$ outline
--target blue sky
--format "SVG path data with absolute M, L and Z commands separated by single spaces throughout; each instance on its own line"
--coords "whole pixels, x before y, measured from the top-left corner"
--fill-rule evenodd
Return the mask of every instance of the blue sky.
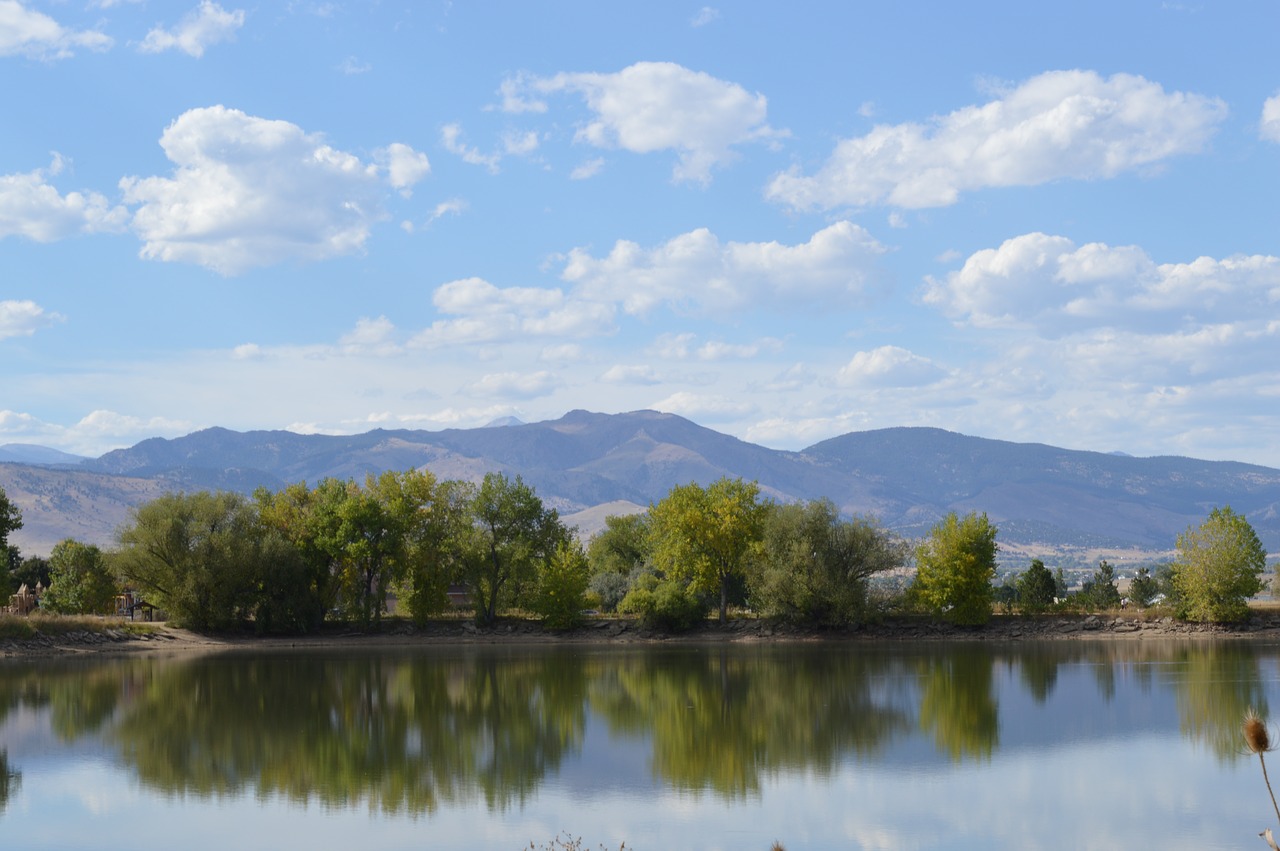
M 769 447 L 795 449 L 849 431 L 909 424 L 1073 448 L 1280 464 L 1280 213 L 1280 66 L 1273 58 L 1279 14 L 1272 3 L 767 3 L 159 2 L 155 0 L 0 0 L 0 443 L 37 443 L 87 455 L 210 426 L 344 434 L 384 428 L 475 427 L 506 415 L 537 422 L 579 407 L 604 413 L 657 408 Z

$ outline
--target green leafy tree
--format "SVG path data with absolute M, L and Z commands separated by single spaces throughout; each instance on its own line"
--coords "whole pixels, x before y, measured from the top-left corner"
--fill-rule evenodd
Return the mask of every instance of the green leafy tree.
M 719 594 L 719 620 L 726 621 L 730 583 L 744 576 L 748 561 L 763 539 L 766 506 L 759 502 L 759 484 L 738 479 L 721 478 L 705 488 L 695 483 L 673 487 L 665 498 L 650 508 L 654 546 L 654 560 L 669 577 L 687 580 L 695 593 Z
M 1155 577 L 1150 574 L 1148 568 L 1144 566 L 1138 569 L 1137 573 L 1130 586 L 1129 596 L 1137 605 L 1144 608 L 1150 605 L 1152 601 L 1159 592 L 1158 583 Z
M 347 497 L 346 483 L 330 477 L 310 489 L 305 482 L 292 484 L 276 493 L 261 487 L 254 495 L 259 521 L 286 541 L 292 552 L 289 561 L 278 563 L 270 574 L 259 577 L 259 597 L 263 604 L 256 621 L 272 632 L 275 624 L 285 631 L 308 632 L 319 628 L 330 610 L 336 606 L 338 591 L 338 563 L 333 544 L 339 522 L 338 507 Z
M 189 494 L 167 494 L 134 509 L 132 522 L 119 533 L 120 550 L 111 561 L 121 582 L 142 592 L 148 601 L 167 611 L 170 618 L 180 625 L 199 630 L 224 630 L 248 619 L 256 594 L 256 574 L 261 570 L 264 558 L 262 527 L 250 502 L 236 493 L 206 491 Z
M 11 533 L 24 527 L 20 508 L 10 500 L 4 490 L 0 487 L 0 552 L 8 548 L 8 538 Z
M 6 596 L 15 592 L 18 586 L 17 575 L 22 563 L 22 557 L 20 548 L 14 545 L 8 545 L 0 550 L 0 558 L 4 558 L 0 565 L 0 570 L 3 574 L 0 578 L 0 590 Z
M 1059 567 L 1055 569 L 1053 576 L 1054 578 L 1054 596 L 1059 599 L 1064 599 L 1068 596 L 1069 585 L 1064 572 L 1063 568 Z
M 1020 576 L 1017 584 L 1019 599 L 1023 611 L 1034 614 L 1044 612 L 1053 604 L 1056 588 L 1055 578 L 1040 559 L 1033 559 L 1027 571 Z
M 631 589 L 631 579 L 644 571 L 651 561 L 652 542 L 650 532 L 650 518 L 646 512 L 625 515 L 606 516 L 604 529 L 592 536 L 586 552 L 590 570 L 589 588 L 605 611 L 614 611 L 619 603 Z
M 50 584 L 41 601 L 41 608 L 60 614 L 101 614 L 110 612 L 117 586 L 103 553 L 98 546 L 67 539 L 56 544 L 49 556 Z
M 587 548 L 587 555 L 592 576 L 611 572 L 625 577 L 638 567 L 642 567 L 648 562 L 651 548 L 649 533 L 649 515 L 644 512 L 626 515 L 610 515 L 605 518 L 605 528 L 592 537 Z
M 992 580 L 996 573 L 997 531 L 985 514 L 971 513 L 962 518 L 951 512 L 933 528 L 928 538 L 921 542 L 916 551 L 917 574 L 912 587 L 912 596 L 926 609 L 961 625 L 978 625 L 986 623 L 991 617 L 993 594 Z
M 303 554 L 318 597 L 328 597 L 347 616 L 366 627 L 379 623 L 391 590 L 409 584 L 422 592 L 410 601 L 425 610 L 429 599 L 439 607 L 445 593 L 442 585 L 427 589 L 429 575 L 438 562 L 434 555 L 439 543 L 434 512 L 437 482 L 430 472 L 412 470 L 367 476 L 363 487 L 352 481 L 322 480 L 314 491 L 294 487 L 274 496 L 260 496 L 272 524 L 284 530 Z
M 1158 566 L 1154 572 L 1159 594 L 1165 594 L 1165 602 L 1172 606 L 1176 609 L 1179 603 L 1181 593 L 1174 580 L 1174 568 L 1172 563 L 1166 563 Z
M 453 580 L 466 574 L 460 567 L 459 549 L 465 542 L 470 531 L 470 502 L 474 496 L 474 489 L 462 481 L 435 482 L 428 491 L 426 479 L 419 479 L 409 486 L 418 492 L 408 534 L 407 568 L 402 596 L 414 621 L 421 625 L 448 607 L 447 589 Z
M 1265 569 L 1266 553 L 1250 523 L 1228 506 L 1214 509 L 1199 527 L 1187 529 L 1177 540 L 1177 555 L 1172 567 L 1173 584 L 1178 592 L 1178 615 L 1189 620 L 1220 622 L 1243 620 L 1248 616 L 1247 599 L 1262 590 L 1261 576 Z
M 48 559 L 40 556 L 33 556 L 20 557 L 17 547 L 10 545 L 10 549 L 12 556 L 11 562 L 17 562 L 11 570 L 10 579 L 14 591 L 24 583 L 29 589 L 33 589 L 38 585 L 47 588 L 51 582 Z
M 397 569 L 403 562 L 406 529 L 404 519 L 376 490 L 377 480 L 371 475 L 363 489 L 353 482 L 348 483 L 346 499 L 338 506 L 338 524 L 329 543 L 339 567 L 340 602 L 348 615 L 366 627 L 380 621 L 390 583 L 398 578 Z
M 637 578 L 630 590 L 617 607 L 619 612 L 637 615 L 643 624 L 653 628 L 674 632 L 686 632 L 705 620 L 708 608 L 706 602 L 680 578 L 661 578 L 652 573 L 645 573 Z
M 518 600 L 535 579 L 537 564 L 550 557 L 569 536 L 556 511 L 545 507 L 534 491 L 517 476 L 514 481 L 499 473 L 488 473 L 468 504 L 472 523 L 470 533 L 462 543 L 459 559 L 476 601 L 477 619 L 485 623 L 495 622 L 502 599 Z
M 868 519 L 842 520 L 835 505 L 827 499 L 805 503 L 768 506 L 758 558 L 753 559 L 748 578 L 753 606 L 763 614 L 792 621 L 844 625 L 864 621 L 870 611 L 869 582 L 873 576 L 902 566 L 906 559 L 906 545 Z
M 1104 559 L 1091 579 L 1085 581 L 1082 588 L 1082 594 L 1085 604 L 1096 610 L 1103 610 L 1117 608 L 1120 604 L 1121 598 L 1117 588 L 1113 566 Z
M 0 487 L 0 556 L 4 556 L 4 563 L 0 567 L 5 568 L 5 576 L 0 578 L 6 580 L 9 589 L 5 596 L 16 591 L 22 581 L 19 576 L 22 559 L 19 548 L 8 543 L 9 534 L 23 527 L 21 511 L 7 496 L 4 490 Z
M 365 594 L 375 606 L 375 620 L 385 605 L 387 591 L 407 582 L 418 594 L 410 594 L 411 608 L 420 622 L 427 614 L 440 611 L 447 601 L 444 575 L 440 553 L 447 527 L 440 513 L 449 506 L 438 503 L 438 482 L 433 474 L 424 470 L 409 470 L 402 472 L 387 472 L 367 478 L 365 492 L 377 505 L 383 528 L 374 559 L 365 569 Z
M 538 581 L 531 608 L 542 617 L 544 626 L 553 630 L 564 630 L 573 628 L 582 622 L 589 577 L 589 567 L 585 552 L 577 541 L 567 540 L 561 542 L 553 555 L 538 566 Z

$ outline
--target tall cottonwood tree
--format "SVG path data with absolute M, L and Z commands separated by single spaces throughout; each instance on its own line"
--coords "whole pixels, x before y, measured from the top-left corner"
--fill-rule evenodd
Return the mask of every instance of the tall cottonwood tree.
M 333 543 L 340 520 L 338 508 L 347 497 L 347 484 L 341 480 L 328 478 L 311 488 L 303 481 L 274 492 L 261 487 L 254 495 L 260 522 L 281 537 L 291 551 L 288 558 L 274 561 L 267 573 L 257 578 L 261 601 L 255 618 L 264 631 L 308 632 L 320 627 L 329 611 L 336 606 L 338 597 L 338 560 Z
M 796 621 L 844 626 L 865 619 L 869 606 L 869 581 L 873 576 L 902 566 L 908 556 L 905 543 L 866 518 L 842 519 L 836 506 L 827 499 L 810 502 L 768 506 L 761 548 L 752 562 L 748 578 L 754 608 L 765 615 Z
M 362 487 L 353 482 L 346 483 L 343 495 L 335 497 L 321 544 L 333 559 L 336 570 L 340 604 L 364 626 L 380 622 L 389 591 L 408 575 L 416 544 L 430 538 L 425 528 L 432 522 L 431 510 L 437 485 L 434 475 L 426 471 L 410 470 L 400 473 L 388 471 L 375 476 L 370 473 Z
M 1248 520 L 1227 506 L 1214 509 L 1198 527 L 1187 529 L 1177 540 L 1177 556 L 1172 565 L 1172 582 L 1176 591 L 1179 616 L 1190 620 L 1221 622 L 1242 620 L 1248 616 L 1247 599 L 1263 590 L 1261 576 L 1265 568 L 1266 552 Z
M 930 535 L 916 548 L 917 573 L 911 592 L 924 608 L 957 624 L 968 625 L 982 625 L 990 619 L 994 592 L 992 581 L 996 573 L 997 531 L 985 514 L 970 513 L 962 518 L 953 511 L 932 528 Z
M 189 494 L 166 494 L 133 510 L 133 521 L 118 534 L 121 547 L 112 562 L 120 581 L 143 592 L 148 601 L 166 610 L 176 623 L 198 630 L 226 629 L 248 618 L 256 595 L 255 576 L 262 570 L 264 537 L 253 506 L 241 495 L 225 492 L 200 492 Z
M 555 510 L 546 508 L 533 490 L 518 475 L 513 481 L 500 473 L 488 473 L 469 501 L 471 525 L 467 539 L 462 542 L 459 559 L 475 599 L 477 620 L 487 623 L 495 622 L 502 599 L 516 600 L 536 582 L 537 564 L 552 557 L 559 545 L 571 537 Z
M 665 498 L 651 507 L 649 513 L 652 533 L 654 561 L 670 576 L 687 579 L 696 591 L 719 594 L 719 616 L 721 623 L 727 619 L 728 591 L 730 580 L 743 576 L 750 556 L 758 547 L 763 538 L 766 507 L 759 499 L 758 483 L 724 477 L 704 488 L 696 483 L 673 487 Z

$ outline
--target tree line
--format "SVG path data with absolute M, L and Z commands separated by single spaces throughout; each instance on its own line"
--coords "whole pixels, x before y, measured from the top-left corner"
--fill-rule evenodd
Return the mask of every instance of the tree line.
M 585 546 L 521 478 L 490 472 L 480 483 L 438 479 L 426 470 L 370 474 L 363 483 L 332 478 L 244 496 L 228 492 L 172 493 L 137 507 L 110 552 L 69 539 L 58 544 L 47 559 L 21 559 L 6 537 L 21 525 L 21 514 L 0 489 L 0 544 L 9 555 L 10 580 L 44 577 L 44 609 L 67 613 L 108 611 L 119 588 L 134 589 L 180 624 L 203 631 L 253 626 L 258 632 L 294 634 L 316 631 L 328 618 L 375 628 L 393 594 L 409 617 L 422 624 L 450 607 L 449 589 L 467 594 L 478 622 L 491 625 L 505 611 L 533 612 L 551 629 L 572 628 L 592 609 L 632 614 L 656 628 L 688 630 L 715 611 L 723 622 L 732 606 L 788 622 L 836 628 L 861 623 L 888 611 L 916 612 L 966 626 L 985 623 L 999 604 L 1033 614 L 1055 608 L 1104 610 L 1120 604 L 1113 568 L 1105 560 L 1081 592 L 1069 597 L 1060 568 L 1055 576 L 1039 560 L 1005 585 L 996 585 L 997 529 L 984 514 L 947 514 L 914 546 L 867 517 L 844 518 L 829 499 L 784 504 L 763 498 L 758 483 L 729 478 L 677 486 L 641 514 L 607 517 L 605 528 Z M 1159 578 L 1141 570 L 1129 592 L 1140 606 L 1163 592 L 1180 618 L 1229 622 L 1247 617 L 1247 599 L 1261 591 L 1266 554 L 1248 521 L 1226 506 L 1177 538 L 1178 556 Z

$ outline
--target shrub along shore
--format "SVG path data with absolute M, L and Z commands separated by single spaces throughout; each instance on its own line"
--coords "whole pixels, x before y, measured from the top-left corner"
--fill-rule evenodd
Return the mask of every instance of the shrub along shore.
M 439 646 L 446 645 L 527 644 L 561 645 L 598 644 L 805 642 L 853 643 L 891 641 L 1023 642 L 1028 641 L 1195 639 L 1208 640 L 1252 638 L 1280 640 L 1280 610 L 1259 609 L 1244 621 L 1226 624 L 1186 622 L 1155 612 L 1096 614 L 996 615 L 984 626 L 967 627 L 916 616 L 893 617 L 855 627 L 826 629 L 798 626 L 750 617 L 731 618 L 725 624 L 711 619 L 686 632 L 670 633 L 644 625 L 636 618 L 598 618 L 570 631 L 549 632 L 535 619 L 503 618 L 487 627 L 468 619 L 444 619 L 420 625 L 388 618 L 379 631 L 358 631 L 339 623 L 309 636 L 275 637 L 243 633 L 201 634 L 163 624 L 139 624 L 107 619 L 47 617 L 24 618 L 0 617 L 0 658 L 116 653 L 230 650 Z M 14 630 L 15 620 L 24 626 Z

